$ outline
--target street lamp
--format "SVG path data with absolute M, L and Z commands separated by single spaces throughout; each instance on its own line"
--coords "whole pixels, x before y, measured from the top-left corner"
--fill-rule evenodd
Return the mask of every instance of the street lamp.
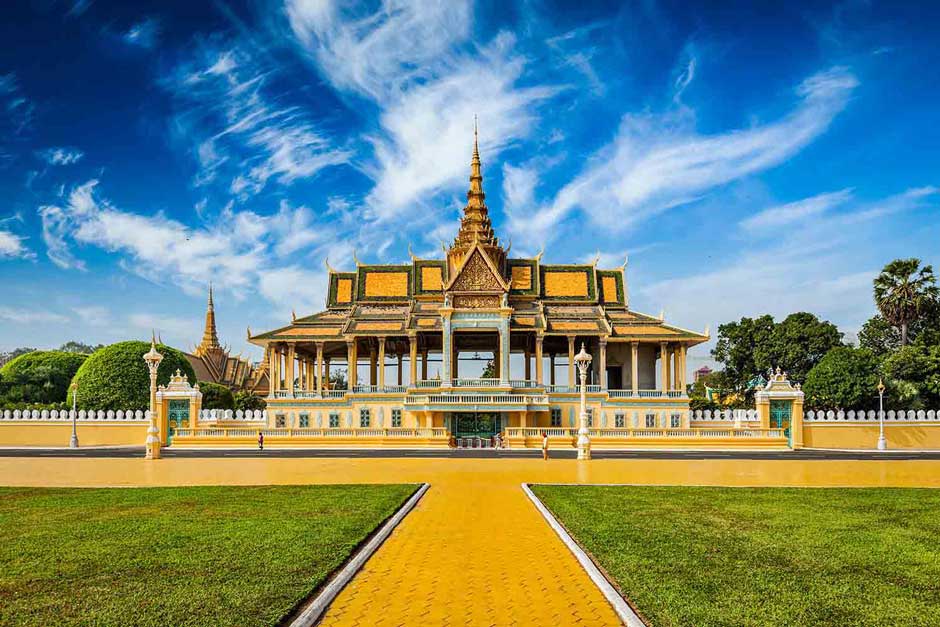
M 882 380 L 880 380 L 877 388 L 879 395 L 879 417 L 880 427 L 879 438 L 877 444 L 877 450 L 883 451 L 888 449 L 884 429 L 884 419 L 883 400 L 884 392 L 886 388 Z
M 69 448 L 79 448 L 79 443 L 77 435 L 77 426 L 76 422 L 77 418 L 77 382 L 73 381 L 70 386 L 70 391 L 71 389 L 73 399 L 71 416 L 72 420 L 72 432 L 70 440 Z
M 150 378 L 150 424 L 147 431 L 146 448 L 146 459 L 160 459 L 160 441 L 159 432 L 156 422 L 156 393 L 157 389 L 156 385 L 158 368 L 163 359 L 163 355 L 156 350 L 156 345 L 155 336 L 152 336 L 152 341 L 150 350 L 143 357 L 149 370 Z
M 591 459 L 589 432 L 588 429 L 588 417 L 586 407 L 586 382 L 588 369 L 592 361 L 591 355 L 586 352 L 583 342 L 580 352 L 575 356 L 574 360 L 579 372 L 580 378 L 580 413 L 579 418 L 580 426 L 578 432 L 577 447 L 579 460 L 587 460 Z

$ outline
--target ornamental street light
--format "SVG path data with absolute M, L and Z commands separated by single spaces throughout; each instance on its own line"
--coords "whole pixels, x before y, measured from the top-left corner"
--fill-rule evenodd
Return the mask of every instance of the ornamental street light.
M 579 372 L 580 380 L 580 408 L 578 437 L 577 442 L 578 460 L 587 460 L 591 459 L 589 432 L 588 429 L 588 417 L 586 407 L 586 382 L 588 369 L 592 361 L 591 355 L 586 352 L 583 342 L 580 352 L 575 356 L 574 360 Z
M 152 336 L 151 348 L 143 357 L 148 367 L 150 378 L 150 424 L 148 428 L 146 444 L 146 459 L 160 459 L 160 441 L 159 432 L 156 422 L 156 406 L 157 374 L 159 366 L 163 359 L 163 355 L 156 350 L 156 345 L 155 336 Z
M 877 388 L 879 395 L 879 425 L 880 429 L 879 434 L 879 438 L 877 444 L 877 449 L 882 451 L 887 450 L 887 444 L 884 429 L 884 419 L 883 400 L 884 392 L 886 388 L 882 380 L 880 380 Z
M 73 381 L 70 386 L 73 400 L 71 413 L 72 423 L 72 432 L 69 445 L 69 448 L 79 448 L 79 443 L 77 435 L 77 389 L 78 387 L 77 382 Z

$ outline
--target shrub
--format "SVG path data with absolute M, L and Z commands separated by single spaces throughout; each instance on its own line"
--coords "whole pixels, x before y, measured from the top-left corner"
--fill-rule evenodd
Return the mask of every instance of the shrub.
M 264 410 L 266 407 L 266 403 L 264 399 L 250 391 L 243 390 L 236 393 L 234 397 L 234 410 Z
M 202 393 L 202 409 L 216 409 L 229 410 L 235 408 L 235 400 L 231 390 L 225 386 L 211 382 L 203 381 L 199 381 L 198 384 Z
M 10 361 L 1 368 L 0 400 L 5 404 L 52 404 L 65 402 L 71 380 L 87 358 L 86 355 L 57 351 L 36 351 L 21 355 Z
M 804 387 L 807 407 L 822 409 L 871 409 L 877 406 L 878 360 L 870 350 L 862 348 L 838 347 L 829 351 L 823 359 L 808 373 Z
M 109 410 L 147 409 L 149 405 L 149 372 L 142 356 L 150 350 L 150 343 L 141 341 L 125 341 L 108 346 L 89 356 L 76 373 L 73 380 L 78 384 L 77 397 L 79 408 Z M 195 383 L 196 377 L 192 367 L 182 352 L 164 345 L 158 345 L 157 350 L 165 357 L 159 367 L 157 381 L 158 385 L 167 385 L 172 374 L 179 370 L 185 375 L 191 384 Z

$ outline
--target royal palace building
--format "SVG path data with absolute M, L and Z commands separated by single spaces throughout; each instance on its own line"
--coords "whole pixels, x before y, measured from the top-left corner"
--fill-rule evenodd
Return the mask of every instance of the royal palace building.
M 687 349 L 708 340 L 708 336 L 667 324 L 663 318 L 631 311 L 624 267 L 603 270 L 594 264 L 545 265 L 541 254 L 530 258 L 513 258 L 494 232 L 485 201 L 479 151 L 475 138 L 466 203 L 456 236 L 440 260 L 412 257 L 410 263 L 398 265 L 367 265 L 356 262 L 354 271 L 329 270 L 329 289 L 326 309 L 269 332 L 248 335 L 251 342 L 264 348 L 269 385 L 267 417 L 271 428 L 366 430 L 381 437 L 412 437 L 428 443 L 453 438 L 485 438 L 501 431 L 510 440 L 550 428 L 553 436 L 576 429 L 579 402 L 574 356 L 583 346 L 593 357 L 587 385 L 588 412 L 592 428 L 689 429 L 689 409 L 686 391 Z M 481 378 L 463 373 L 481 354 L 493 357 Z

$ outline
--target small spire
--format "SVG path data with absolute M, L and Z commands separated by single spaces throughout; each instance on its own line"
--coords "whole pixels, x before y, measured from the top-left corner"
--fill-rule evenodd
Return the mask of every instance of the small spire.
M 206 354 L 211 350 L 219 350 L 222 348 L 219 343 L 216 326 L 212 283 L 210 281 L 208 290 L 207 309 L 205 319 L 205 325 L 203 337 L 201 342 L 194 352 L 198 357 Z

